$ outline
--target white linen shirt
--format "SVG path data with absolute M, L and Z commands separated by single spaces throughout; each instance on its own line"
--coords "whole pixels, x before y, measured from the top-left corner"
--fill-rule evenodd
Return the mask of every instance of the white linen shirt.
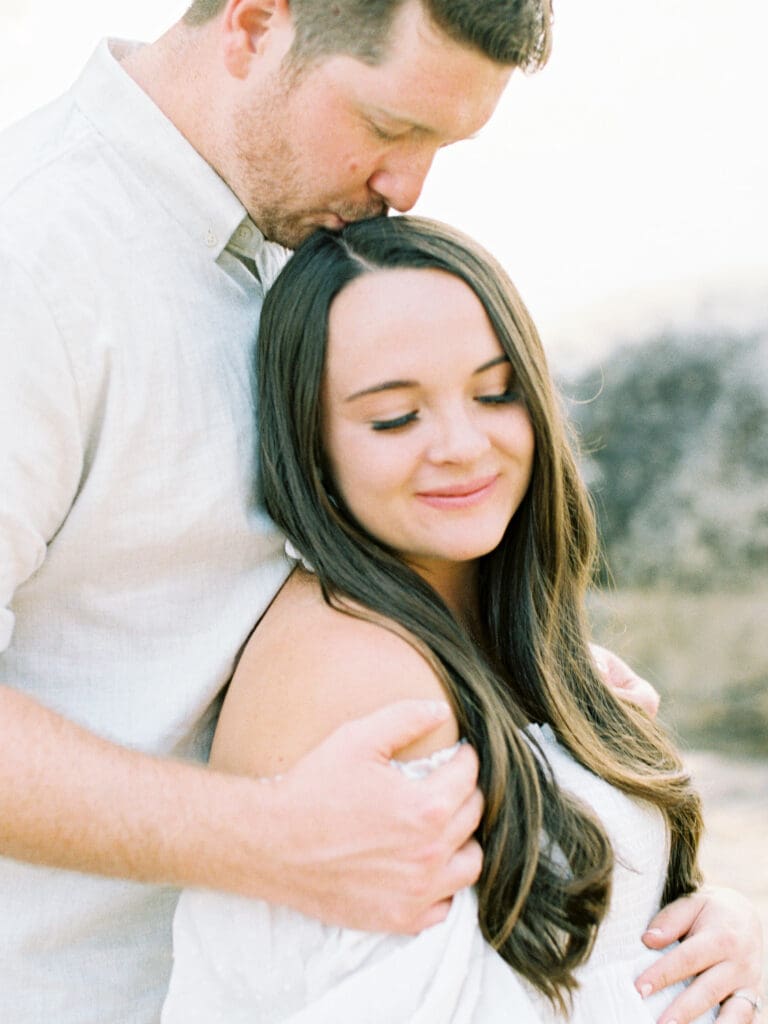
M 0 136 L 0 683 L 17 688 L 101 736 L 135 749 L 186 758 L 206 758 L 220 693 L 240 647 L 288 571 L 280 535 L 256 500 L 253 353 L 263 291 L 284 261 L 285 249 L 266 243 L 233 193 L 123 70 L 103 42 L 69 93 Z M 157 1020 L 170 969 L 173 890 L 35 867 L 0 857 L 0 1020 L 23 1024 L 148 1024 Z M 233 252 L 253 258 L 260 280 L 256 280 Z

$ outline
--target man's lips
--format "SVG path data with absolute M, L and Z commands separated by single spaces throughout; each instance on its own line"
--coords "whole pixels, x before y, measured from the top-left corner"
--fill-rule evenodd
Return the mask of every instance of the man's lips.
M 358 208 L 349 208 L 338 211 L 329 211 L 332 222 L 325 225 L 335 230 L 340 230 L 348 224 L 354 222 L 371 219 L 384 215 L 388 212 L 386 205 L 381 204 L 377 204 L 373 206 Z
M 498 478 L 498 475 L 492 475 L 466 482 L 442 486 L 433 490 L 417 492 L 417 497 L 422 501 L 434 507 L 441 508 L 463 508 L 478 504 L 491 492 Z

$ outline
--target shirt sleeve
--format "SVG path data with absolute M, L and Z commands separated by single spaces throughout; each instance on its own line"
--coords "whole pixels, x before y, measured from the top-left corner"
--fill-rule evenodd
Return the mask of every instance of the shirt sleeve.
M 83 466 L 83 449 L 77 387 L 58 326 L 39 289 L 11 255 L 0 249 L 0 278 L 3 290 L 0 305 L 0 653 L 9 647 L 14 627 L 12 604 L 14 592 L 41 567 L 48 545 L 66 518 L 78 488 Z

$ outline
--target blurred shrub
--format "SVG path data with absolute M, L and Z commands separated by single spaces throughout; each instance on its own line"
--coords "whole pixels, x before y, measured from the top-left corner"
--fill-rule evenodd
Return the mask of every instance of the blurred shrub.
M 625 658 L 641 674 L 650 680 L 662 695 L 661 719 L 689 746 L 712 748 L 743 755 L 768 757 L 768 582 L 740 592 L 721 590 L 693 593 L 662 589 L 595 590 L 591 598 L 591 610 L 597 638 Z
M 569 413 L 577 425 L 585 452 L 584 471 L 597 505 L 601 533 L 610 569 L 621 586 L 669 582 L 694 590 L 716 585 L 744 585 L 768 570 L 768 333 L 726 338 L 694 333 L 687 336 L 667 335 L 614 351 L 601 368 L 565 384 Z

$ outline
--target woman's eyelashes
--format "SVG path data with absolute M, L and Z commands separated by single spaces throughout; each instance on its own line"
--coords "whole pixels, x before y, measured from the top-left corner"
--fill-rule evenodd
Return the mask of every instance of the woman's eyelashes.
M 502 391 L 498 393 L 489 393 L 477 396 L 476 401 L 485 404 L 492 405 L 513 403 L 522 400 L 522 394 L 518 387 L 509 385 Z
M 416 411 L 412 411 L 394 418 L 388 419 L 372 420 L 370 424 L 373 430 L 378 431 L 395 430 L 403 427 L 415 421 L 418 415 Z
M 512 404 L 522 400 L 522 394 L 519 388 L 509 385 L 498 391 L 492 391 L 475 396 L 474 401 L 487 406 L 496 406 Z M 384 431 L 401 429 L 418 420 L 418 410 L 413 410 L 396 417 L 369 420 L 371 428 L 376 431 Z

